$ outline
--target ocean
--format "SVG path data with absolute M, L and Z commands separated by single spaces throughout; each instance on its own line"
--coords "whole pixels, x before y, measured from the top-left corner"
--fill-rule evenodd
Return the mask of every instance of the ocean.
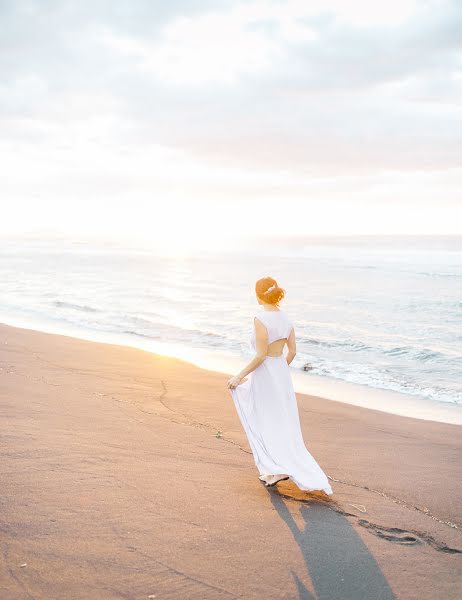
M 441 406 L 462 406 L 462 236 L 393 236 L 271 237 L 241 240 L 235 247 L 216 251 L 204 248 L 191 254 L 160 252 L 142 244 L 35 236 L 4 236 L 0 244 L 0 322 L 75 335 L 109 341 L 120 340 L 129 344 L 186 358 L 201 356 L 201 365 L 234 373 L 236 364 L 241 368 L 251 357 L 249 342 L 256 302 L 254 290 L 255 279 L 268 275 L 276 278 L 287 294 L 281 305 L 295 325 L 298 353 L 291 366 L 298 379 L 359 385 L 364 389 L 394 392 L 405 398 Z M 311 368 L 305 373 L 303 368 L 308 362 Z

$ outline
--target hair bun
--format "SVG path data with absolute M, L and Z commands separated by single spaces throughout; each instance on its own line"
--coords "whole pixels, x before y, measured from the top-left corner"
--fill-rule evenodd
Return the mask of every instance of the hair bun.
M 277 305 L 280 301 L 285 295 L 285 291 L 283 288 L 279 287 L 275 279 L 270 277 L 264 277 L 256 282 L 255 288 L 257 296 L 266 303 L 271 304 Z

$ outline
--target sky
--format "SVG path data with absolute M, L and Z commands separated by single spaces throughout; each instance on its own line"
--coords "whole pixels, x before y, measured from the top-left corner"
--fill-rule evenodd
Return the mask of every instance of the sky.
M 186 245 L 214 242 L 242 234 L 462 234 L 462 2 L 458 0 L 321 0 L 168 0 L 79 0 L 0 0 L 0 234 L 32 232 L 97 235 Z

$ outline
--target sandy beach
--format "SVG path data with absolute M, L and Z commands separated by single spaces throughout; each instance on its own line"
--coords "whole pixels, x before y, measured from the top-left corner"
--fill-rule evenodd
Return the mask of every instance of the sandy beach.
M 227 375 L 201 369 L 186 362 L 135 349 L 0 325 L 1 511 L 0 599 L 104 599 L 275 599 L 288 598 L 348 600 L 458 598 L 462 596 L 461 426 L 398 416 L 297 393 L 305 443 L 328 476 L 334 492 L 330 499 L 301 491 L 287 481 L 267 490 L 261 483 L 226 384 Z

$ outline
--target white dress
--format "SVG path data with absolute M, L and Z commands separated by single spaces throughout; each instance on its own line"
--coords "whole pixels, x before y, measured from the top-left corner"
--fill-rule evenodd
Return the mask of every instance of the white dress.
M 301 429 L 297 403 L 289 368 L 285 355 L 275 357 L 268 356 L 256 369 L 247 376 L 247 380 L 230 391 L 253 454 L 254 460 L 260 475 L 286 475 L 302 490 L 322 490 L 330 496 L 333 492 L 326 475 L 305 446 Z M 281 310 L 266 310 L 262 306 L 254 315 L 261 321 L 268 331 L 268 344 L 283 338 L 288 338 L 293 326 L 285 312 Z M 252 348 L 256 351 L 255 328 L 250 339 Z

